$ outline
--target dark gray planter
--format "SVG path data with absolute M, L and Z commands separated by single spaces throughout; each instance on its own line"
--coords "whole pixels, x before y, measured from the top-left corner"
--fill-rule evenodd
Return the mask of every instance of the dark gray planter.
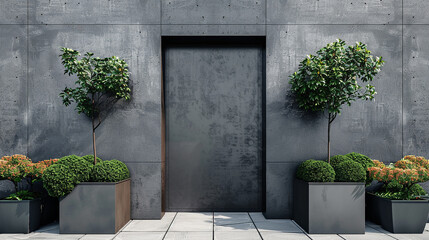
M 383 202 L 375 195 L 369 192 L 367 192 L 366 195 L 366 219 L 376 224 L 381 225 L 381 218 L 382 218 L 380 210 L 381 206 Z
M 105 183 L 87 182 L 78 184 L 72 192 L 60 200 L 60 233 L 73 234 L 113 234 L 119 231 L 130 219 L 130 179 L 115 183 Z
M 429 200 L 393 200 L 382 198 L 370 193 L 368 193 L 369 198 L 367 203 L 368 213 L 372 212 L 370 220 L 381 225 L 386 230 L 393 233 L 422 233 L 424 230 L 428 215 L 429 209 Z
M 16 200 L 0 200 L 0 233 L 29 233 L 39 228 L 40 224 L 41 214 L 41 202 L 38 198 L 34 200 L 24 200 L 20 201 Z
M 294 183 L 293 193 L 293 203 L 294 209 L 293 218 L 307 233 L 314 234 L 365 234 L 365 183 L 335 182 L 329 183 L 307 182 L 296 179 Z

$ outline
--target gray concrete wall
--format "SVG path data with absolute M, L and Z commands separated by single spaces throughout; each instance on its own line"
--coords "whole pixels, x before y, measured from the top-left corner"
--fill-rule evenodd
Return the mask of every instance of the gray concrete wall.
M 58 56 L 60 47 L 65 46 L 83 51 L 92 51 L 101 56 L 118 55 L 129 62 L 133 83 L 133 97 L 130 102 L 117 104 L 116 109 L 99 129 L 97 137 L 98 151 L 102 159 L 116 158 L 126 162 L 132 172 L 132 218 L 159 218 L 161 214 L 161 40 L 161 35 L 258 35 L 267 37 L 266 54 L 266 215 L 270 217 L 291 217 L 292 205 L 291 187 L 295 169 L 298 163 L 309 158 L 325 158 L 327 123 L 323 115 L 305 113 L 293 106 L 293 99 L 288 93 L 288 76 L 297 69 L 299 60 L 337 38 L 342 38 L 351 44 L 360 41 L 367 43 L 374 54 L 384 56 L 386 63 L 382 72 L 375 80 L 378 94 L 374 102 L 356 102 L 350 107 L 345 107 L 343 113 L 333 124 L 332 154 L 341 154 L 353 151 L 362 152 L 373 158 L 389 162 L 397 160 L 407 154 L 415 154 L 429 157 L 429 80 L 429 48 L 427 41 L 429 34 L 429 3 L 424 0 L 345 1 L 341 0 L 151 0 L 13 0 L 0 0 L 0 154 L 24 153 L 36 160 L 70 154 L 91 154 L 89 119 L 77 114 L 72 107 L 63 106 L 57 94 L 67 85 L 71 86 L 74 80 L 64 75 Z

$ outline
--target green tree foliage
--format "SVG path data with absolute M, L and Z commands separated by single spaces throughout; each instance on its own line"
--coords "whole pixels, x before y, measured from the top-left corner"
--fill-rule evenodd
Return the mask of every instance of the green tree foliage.
M 328 111 L 328 162 L 330 162 L 330 132 L 331 124 L 340 112 L 344 104 L 351 105 L 352 102 L 358 99 L 373 100 L 376 93 L 374 86 L 369 84 L 380 70 L 384 63 L 381 57 L 373 57 L 365 44 L 359 42 L 351 46 L 346 46 L 345 41 L 339 39 L 316 52 L 316 55 L 309 55 L 299 64 L 299 70 L 290 76 L 291 89 L 294 93 L 300 107 L 306 110 L 317 111 Z
M 77 76 L 75 83 L 76 87 L 72 88 L 66 87 L 60 94 L 64 105 L 67 106 L 74 102 L 76 103 L 76 109 L 79 114 L 84 113 L 92 119 L 93 144 L 94 158 L 94 165 L 97 163 L 96 156 L 95 131 L 102 121 L 101 110 L 108 108 L 115 100 L 122 99 L 129 100 L 131 90 L 129 84 L 129 77 L 128 66 L 125 61 L 114 56 L 105 58 L 94 57 L 93 53 L 87 52 L 84 56 L 79 59 L 80 53 L 75 50 L 67 48 L 61 48 L 62 53 L 60 56 L 65 69 L 64 74 L 73 75 Z

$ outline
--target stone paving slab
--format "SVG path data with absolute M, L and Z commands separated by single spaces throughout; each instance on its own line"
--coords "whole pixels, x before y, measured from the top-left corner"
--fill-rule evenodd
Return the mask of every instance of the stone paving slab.
M 332 234 L 328 235 L 324 234 L 310 234 L 306 235 L 309 237 L 313 240 L 343 240 L 343 238 L 342 238 L 338 235 Z
M 302 233 L 291 233 L 287 232 L 269 231 L 263 231 L 262 233 L 261 231 L 262 238 L 265 240 L 283 240 L 287 239 L 300 240 L 310 240 L 310 238 L 305 234 L 301 232 Z
M 190 240 L 212 240 L 213 238 L 213 232 L 168 232 L 164 239 L 165 240 L 185 240 L 183 239 Z
M 163 232 L 121 232 L 113 239 L 116 240 L 163 240 L 165 233 Z
M 189 213 L 179 212 L 176 216 L 171 225 L 169 229 L 169 231 L 174 232 L 187 232 L 194 231 L 201 232 L 208 231 L 212 232 L 213 230 L 213 213 Z
M 262 220 L 260 221 L 255 221 L 256 228 L 261 232 L 265 231 L 276 232 L 299 233 L 303 232 L 302 231 L 292 220 Z
M 171 212 L 167 212 L 161 220 L 133 220 L 129 222 L 129 223 L 122 231 L 126 232 L 130 231 L 131 232 L 136 231 L 134 232 L 143 231 L 161 231 L 165 232 L 167 231 L 176 215 L 176 213 Z
M 207 212 L 203 213 L 167 212 L 161 220 L 132 220 L 117 234 L 59 234 L 59 225 L 54 223 L 43 227 L 33 233 L 27 234 L 0 234 L 0 240 L 33 240 L 43 239 L 48 240 L 52 239 L 77 240 L 188 240 L 262 240 L 281 240 L 285 239 L 300 240 L 339 240 L 343 239 L 348 240 L 429 240 L 429 224 L 427 224 L 423 234 L 393 234 L 384 230 L 380 226 L 370 222 L 366 222 L 366 234 L 305 234 L 294 221 L 288 219 L 276 220 L 265 219 L 262 213 L 249 212 L 235 213 Z
M 261 240 L 261 238 L 257 231 L 255 230 L 253 231 L 230 231 L 218 232 L 214 232 L 214 239 L 217 240 Z
M 234 224 L 247 223 L 252 223 L 252 221 L 248 213 L 214 213 L 214 217 L 215 225 L 217 226 Z

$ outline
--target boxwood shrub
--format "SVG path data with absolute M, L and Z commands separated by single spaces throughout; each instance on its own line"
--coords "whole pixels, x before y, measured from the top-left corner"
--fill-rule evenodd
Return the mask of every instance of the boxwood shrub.
M 333 168 L 330 164 L 325 161 L 315 160 L 312 159 L 305 161 L 298 167 L 296 175 L 297 178 L 303 180 L 307 182 L 333 182 L 335 179 L 335 172 Z
M 366 178 L 366 172 L 364 168 L 358 163 L 351 160 L 341 161 L 336 167 L 335 170 L 335 181 L 340 182 L 365 182 Z
M 94 155 L 84 155 L 86 156 L 82 156 L 82 158 L 92 164 L 94 164 Z M 96 157 L 96 163 L 98 163 L 102 162 L 102 159 L 98 157 Z
M 50 196 L 55 197 L 60 197 L 64 196 L 69 193 L 73 190 L 78 181 L 75 174 L 72 172 L 68 166 L 61 164 L 53 164 L 46 169 L 44 173 L 42 178 L 44 187 L 47 191 Z
M 106 161 L 97 164 L 94 168 L 91 175 L 91 180 L 95 182 L 117 182 L 126 179 L 130 177 L 129 171 L 126 165 L 122 162 L 115 159 L 114 160 Z
M 348 157 L 344 155 L 336 155 L 332 157 L 331 156 L 330 163 L 331 165 L 334 169 L 335 170 L 338 165 L 342 162 L 347 161 L 351 161 L 353 160 Z
M 77 183 L 88 181 L 89 181 L 90 177 L 90 175 L 94 166 L 94 165 L 82 158 L 75 155 L 71 155 L 60 158 L 60 160 L 56 163 L 62 165 L 63 165 L 68 167 L 72 174 L 76 175 Z
M 369 176 L 368 168 L 370 167 L 374 167 L 375 165 L 372 160 L 368 157 L 362 154 L 351 152 L 351 153 L 344 155 L 350 158 L 352 160 L 362 165 L 366 172 L 366 184 L 370 184 L 373 180 L 373 178 Z

